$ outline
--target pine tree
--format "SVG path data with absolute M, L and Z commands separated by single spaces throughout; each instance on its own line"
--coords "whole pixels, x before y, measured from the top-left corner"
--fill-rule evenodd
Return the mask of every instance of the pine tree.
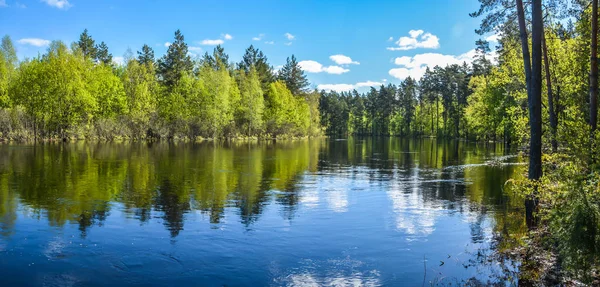
M 247 48 L 241 62 L 238 65 L 238 69 L 243 69 L 247 74 L 253 66 L 259 77 L 263 91 L 266 91 L 269 87 L 270 83 L 275 82 L 275 76 L 273 72 L 273 68 L 268 64 L 267 58 L 261 50 L 255 49 L 252 45 L 248 48 Z
M 145 65 L 148 66 L 152 64 L 153 65 L 155 60 L 154 56 L 155 57 L 153 49 L 146 44 L 142 47 L 142 50 L 137 52 L 138 56 L 137 62 L 138 61 L 141 65 Z
M 96 59 L 97 61 L 105 64 L 108 65 L 112 63 L 112 56 L 113 55 L 108 52 L 108 47 L 104 42 L 100 42 L 102 43 L 96 47 Z
M 188 54 L 188 47 L 184 40 L 184 36 L 178 29 L 175 33 L 175 40 L 169 47 L 167 52 L 158 62 L 158 75 L 163 84 L 169 88 L 173 87 L 178 82 L 181 77 L 182 73 L 191 73 L 193 68 L 193 63 L 190 56 Z
M 93 59 L 97 56 L 97 49 L 95 43 L 95 42 L 89 34 L 87 29 L 85 29 L 81 35 L 79 40 L 77 43 L 84 57 Z
M 286 63 L 278 73 L 278 79 L 286 83 L 287 88 L 295 95 L 298 95 L 305 91 L 309 85 L 307 78 L 304 72 L 300 67 L 294 55 L 287 58 Z

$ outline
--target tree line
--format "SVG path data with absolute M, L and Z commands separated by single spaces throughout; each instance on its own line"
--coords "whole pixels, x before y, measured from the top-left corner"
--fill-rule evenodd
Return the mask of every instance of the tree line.
M 217 46 L 212 53 L 206 53 L 197 59 L 192 59 L 183 35 L 179 30 L 175 32 L 174 40 L 163 57 L 156 58 L 152 48 L 145 44 L 135 57 L 131 51 L 127 52 L 124 65 L 116 65 L 104 42 L 97 44 L 86 29 L 70 47 L 59 41 L 52 42 L 44 55 L 19 62 L 10 37 L 3 37 L 0 52 L 0 139 L 16 140 L 90 138 L 107 139 L 122 138 L 141 139 L 164 138 L 169 139 L 180 138 L 194 140 L 202 138 L 264 137 L 300 137 L 320 134 L 318 101 L 319 94 L 308 89 L 309 84 L 295 57 L 291 55 L 281 70 L 276 73 L 262 52 L 250 45 L 239 63 L 231 63 L 222 46 Z

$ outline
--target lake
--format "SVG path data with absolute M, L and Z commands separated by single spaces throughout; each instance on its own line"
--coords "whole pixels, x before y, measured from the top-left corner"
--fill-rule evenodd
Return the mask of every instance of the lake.
M 156 286 L 413 286 L 444 284 L 486 284 L 497 281 L 509 286 L 517 264 L 493 255 L 506 244 L 499 240 L 525 231 L 522 202 L 505 188 L 505 181 L 523 172 L 522 158 L 499 145 L 488 145 L 430 139 L 351 138 L 346 140 L 324 139 L 270 143 L 77 143 L 33 145 L 0 144 L 0 285 L 71 286 L 131 285 Z

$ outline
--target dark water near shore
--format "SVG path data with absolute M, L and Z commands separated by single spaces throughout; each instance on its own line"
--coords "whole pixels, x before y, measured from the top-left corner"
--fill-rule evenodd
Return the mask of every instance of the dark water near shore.
M 524 231 L 520 201 L 504 188 L 504 181 L 521 172 L 520 158 L 500 145 L 476 145 L 471 143 L 425 139 L 415 140 L 381 138 L 377 139 L 319 140 L 262 144 L 185 144 L 154 143 L 150 144 L 71 143 L 62 145 L 0 145 L 0 286 L 98 286 L 102 285 L 227 286 L 413 286 L 472 282 L 486 284 L 503 276 L 503 262 L 495 261 L 494 251 L 499 247 L 498 238 Z

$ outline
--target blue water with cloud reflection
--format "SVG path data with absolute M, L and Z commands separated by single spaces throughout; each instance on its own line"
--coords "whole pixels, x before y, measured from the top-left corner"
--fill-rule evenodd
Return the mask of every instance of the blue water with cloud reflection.
M 520 202 L 503 189 L 505 180 L 521 172 L 520 158 L 501 146 L 429 139 L 413 140 L 389 138 L 371 139 L 352 138 L 347 140 L 326 139 L 256 144 L 238 143 L 159 143 L 137 144 L 115 143 L 70 143 L 62 145 L 2 145 L 0 163 L 0 285 L 95 286 L 111 285 L 294 286 L 407 286 L 475 282 L 485 284 L 506 274 L 502 262 L 490 260 L 497 247 L 496 238 L 524 230 L 518 210 Z

